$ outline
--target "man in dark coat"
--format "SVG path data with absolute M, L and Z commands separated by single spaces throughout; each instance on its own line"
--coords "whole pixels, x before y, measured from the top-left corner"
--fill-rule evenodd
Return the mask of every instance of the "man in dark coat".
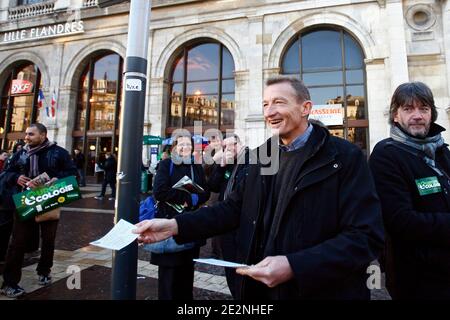
M 104 154 L 106 158 L 103 163 L 99 164 L 99 167 L 104 170 L 104 178 L 100 195 L 93 198 L 99 200 L 103 200 L 106 192 L 106 188 L 109 183 L 112 191 L 110 196 L 107 200 L 114 200 L 116 195 L 116 182 L 117 166 L 117 162 L 113 154 L 109 153 Z
M 370 299 L 370 293 L 367 287 L 367 267 L 382 251 L 384 237 L 380 205 L 366 161 L 360 149 L 345 140 L 330 136 L 327 129 L 309 123 L 308 118 L 312 105 L 308 90 L 301 81 L 291 78 L 274 78 L 267 81 L 264 93 L 264 116 L 269 126 L 278 133 L 251 154 L 248 176 L 228 198 L 212 207 L 202 208 L 193 213 L 167 220 L 159 219 L 140 222 L 134 232 L 139 234 L 138 240 L 142 242 L 154 242 L 174 234 L 177 242 L 190 241 L 198 237 L 207 237 L 238 228 L 238 244 L 236 262 L 247 264 L 251 267 L 236 269 L 240 276 L 237 283 L 236 294 L 237 299 Z M 271 150 L 268 156 L 266 150 Z
M 440 134 L 444 128 L 436 124 L 437 112 L 432 92 L 426 85 L 420 82 L 413 82 L 400 85 L 393 94 L 390 110 L 391 137 L 380 142 L 375 146 L 370 158 L 370 165 L 381 202 L 387 238 L 384 260 L 387 288 L 393 299 L 450 299 L 450 153 Z
M 68 152 L 47 139 L 47 130 L 45 126 L 36 122 L 26 129 L 25 138 L 26 145 L 22 150 L 15 153 L 5 172 L 6 176 L 3 181 L 10 188 L 17 188 L 18 193 L 27 187 L 32 188 L 37 187 L 40 183 L 31 180 L 46 172 L 50 179 L 49 184 L 60 178 L 76 175 L 76 168 Z M 24 294 L 24 289 L 19 286 L 23 261 L 29 236 L 36 226 L 37 222 L 33 219 L 20 221 L 15 214 L 11 242 L 7 254 L 3 277 L 4 281 L 0 291 L 9 297 L 17 297 Z M 36 270 L 38 274 L 38 282 L 41 286 L 50 284 L 52 279 L 50 274 L 53 263 L 54 247 L 58 220 L 51 220 L 38 223 L 41 231 L 42 242 L 40 259 Z
M 74 151 L 74 160 L 77 170 L 79 178 L 79 186 L 82 187 L 86 186 L 86 177 L 84 169 L 85 159 L 85 157 L 81 151 L 77 148 L 75 148 Z
M 210 191 L 219 193 L 218 201 L 223 201 L 230 195 L 245 178 L 248 172 L 249 160 L 249 149 L 243 146 L 237 134 L 223 140 L 223 151 L 221 155 L 219 163 L 213 165 L 210 176 L 208 180 L 208 186 Z M 238 242 L 236 229 L 235 231 L 221 235 L 217 237 L 222 255 L 223 259 L 227 261 L 236 261 L 236 251 Z M 236 297 L 235 283 L 236 281 L 236 274 L 234 270 L 229 268 L 224 268 L 228 286 L 233 297 Z

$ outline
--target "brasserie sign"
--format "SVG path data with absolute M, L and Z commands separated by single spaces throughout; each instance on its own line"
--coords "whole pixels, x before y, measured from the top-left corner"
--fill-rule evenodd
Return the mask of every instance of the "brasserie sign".
M 82 20 L 69 23 L 63 23 L 45 26 L 36 27 L 13 31 L 5 32 L 0 34 L 0 44 L 7 44 L 27 41 L 44 39 L 47 38 L 56 37 L 75 34 L 84 32 L 84 24 Z

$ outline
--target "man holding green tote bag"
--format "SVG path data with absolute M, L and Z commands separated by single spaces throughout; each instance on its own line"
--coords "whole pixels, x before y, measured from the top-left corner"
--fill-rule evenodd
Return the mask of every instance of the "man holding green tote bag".
M 26 130 L 25 142 L 26 146 L 11 159 L 11 163 L 6 171 L 8 176 L 4 181 L 9 187 L 18 186 L 20 192 L 28 188 L 33 189 L 42 185 L 45 181 L 36 177 L 46 173 L 50 179 L 46 185 L 54 183 L 59 179 L 71 176 L 76 176 L 77 171 L 68 151 L 47 140 L 47 128 L 38 122 L 30 125 Z M 9 297 L 18 297 L 25 293 L 24 289 L 19 286 L 21 271 L 28 235 L 37 222 L 34 218 L 22 221 L 15 213 L 12 237 L 7 254 L 3 277 L 4 281 L 0 292 Z M 42 243 L 40 259 L 37 268 L 38 280 L 40 285 L 47 285 L 51 283 L 50 271 L 53 264 L 54 247 L 58 220 L 47 220 L 39 223 Z

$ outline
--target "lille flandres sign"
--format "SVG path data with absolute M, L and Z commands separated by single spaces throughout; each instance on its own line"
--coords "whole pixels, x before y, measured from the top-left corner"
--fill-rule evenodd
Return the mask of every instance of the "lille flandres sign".
M 45 26 L 42 26 L 7 32 L 0 34 L 0 44 L 8 44 L 27 41 L 44 39 L 47 38 L 58 37 L 68 35 L 76 34 L 84 32 L 84 24 L 82 20 L 69 23 L 64 23 Z

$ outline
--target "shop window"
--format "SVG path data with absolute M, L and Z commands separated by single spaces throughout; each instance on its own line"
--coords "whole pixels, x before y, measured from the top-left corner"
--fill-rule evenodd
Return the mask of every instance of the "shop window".
M 172 70 L 170 80 L 168 128 L 167 133 L 179 127 L 190 128 L 194 126 L 194 121 L 202 121 L 203 128 L 218 128 L 223 131 L 234 127 L 235 109 L 235 96 L 234 61 L 228 49 L 219 43 L 202 43 L 184 47 L 172 66 Z
M 113 131 L 115 127 L 115 115 L 120 113 L 120 101 L 119 97 L 121 88 L 122 60 L 120 56 L 116 54 L 108 54 L 92 59 L 82 74 L 79 84 L 77 109 L 75 130 L 85 131 L 83 130 L 104 131 L 106 130 Z M 87 129 L 86 127 L 87 107 L 89 106 L 89 124 Z
M 26 129 L 32 123 L 41 121 L 46 111 L 44 111 L 51 103 L 51 97 L 45 95 L 42 91 L 42 83 L 41 74 L 38 68 L 33 64 L 29 62 L 20 62 L 10 70 L 9 75 L 3 87 L 1 100 L 0 115 L 0 130 L 1 148 L 11 150 L 15 142 L 24 138 Z M 38 99 L 40 91 L 44 99 Z
M 94 175 L 94 164 L 104 157 L 104 152 L 110 152 L 117 153 L 119 123 L 120 119 L 122 80 L 123 60 L 118 54 L 111 52 L 102 52 L 91 57 L 87 63 L 78 81 L 78 93 L 75 124 L 73 133 L 74 145 L 81 149 L 87 157 L 86 175 Z
M 365 76 L 364 55 L 359 45 L 352 36 L 342 29 L 323 28 L 305 32 L 297 35 L 286 49 L 281 62 L 282 74 L 297 77 L 302 80 L 309 89 L 313 103 L 318 107 L 322 105 L 338 105 L 334 108 L 340 108 L 343 116 L 342 123 L 331 123 L 328 127 L 332 134 L 346 139 L 360 146 L 365 153 L 368 149 L 368 118 L 366 100 L 366 83 Z

